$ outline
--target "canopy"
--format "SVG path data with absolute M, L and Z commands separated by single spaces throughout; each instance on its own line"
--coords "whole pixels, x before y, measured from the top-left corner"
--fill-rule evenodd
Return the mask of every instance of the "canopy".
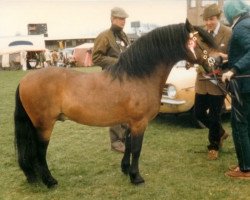
M 15 53 L 23 51 L 44 51 L 46 50 L 44 46 L 44 48 L 40 46 L 23 45 L 22 45 L 17 45 L 19 46 L 12 46 L 2 49 L 0 49 L 0 54 L 8 54 Z
M 33 43 L 29 41 L 15 41 L 11 42 L 8 46 L 12 46 L 23 45 L 33 45 Z

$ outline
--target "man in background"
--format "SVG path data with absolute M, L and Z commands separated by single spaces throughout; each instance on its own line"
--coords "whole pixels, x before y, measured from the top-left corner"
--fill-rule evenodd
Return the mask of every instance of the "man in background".
M 128 38 L 126 34 L 124 33 L 123 29 L 125 25 L 126 19 L 128 15 L 123 8 L 115 7 L 111 11 L 111 27 L 98 35 L 96 39 L 95 39 L 93 51 L 92 58 L 94 65 L 100 66 L 103 70 L 108 67 L 114 65 L 118 60 L 120 53 L 126 50 L 130 43 Z M 126 129 L 121 125 L 115 125 L 117 126 L 110 127 L 109 131 L 110 135 L 111 145 L 111 149 L 118 152 L 125 152 L 125 146 L 124 144 L 125 140 L 125 133 Z

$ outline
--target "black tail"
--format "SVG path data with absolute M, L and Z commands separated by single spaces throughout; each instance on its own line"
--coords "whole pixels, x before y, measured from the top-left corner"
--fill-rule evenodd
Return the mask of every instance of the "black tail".
M 33 125 L 22 104 L 19 93 L 19 87 L 18 85 L 16 92 L 16 103 L 14 115 L 15 131 L 15 145 L 17 150 L 18 156 L 18 162 L 20 167 L 23 171 L 26 176 L 28 181 L 32 182 L 36 180 L 36 172 L 35 167 L 36 169 L 37 151 L 38 141 L 36 128 Z

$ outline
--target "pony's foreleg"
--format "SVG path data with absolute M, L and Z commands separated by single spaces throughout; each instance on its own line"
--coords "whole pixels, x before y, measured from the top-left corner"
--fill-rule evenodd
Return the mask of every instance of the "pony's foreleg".
M 131 146 L 131 137 L 130 130 L 128 127 L 126 130 L 125 136 L 126 134 L 125 143 L 125 150 L 123 158 L 121 162 L 121 168 L 123 173 L 127 175 L 129 173 L 130 163 Z
M 131 145 L 132 161 L 131 166 L 129 172 L 131 183 L 135 184 L 139 184 L 144 182 L 144 180 L 140 174 L 139 171 L 139 159 L 141 151 L 143 139 L 144 134 L 140 134 L 136 135 L 131 134 Z

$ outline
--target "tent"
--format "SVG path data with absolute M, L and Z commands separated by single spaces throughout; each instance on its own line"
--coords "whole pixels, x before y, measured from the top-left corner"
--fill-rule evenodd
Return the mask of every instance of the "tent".
M 92 58 L 92 49 L 94 45 L 94 43 L 84 43 L 84 44 L 77 46 L 74 48 L 74 52 L 73 55 L 76 62 L 77 67 L 78 66 L 81 66 L 88 67 L 93 65 Z
M 27 35 L 23 36 L 14 36 L 0 37 L 0 50 L 4 49 L 8 47 L 15 46 L 33 46 L 45 48 L 45 44 L 44 37 L 43 35 Z
M 20 69 L 27 70 L 27 68 L 32 68 L 37 67 L 38 69 L 39 62 L 37 56 L 42 56 L 46 49 L 41 47 L 26 45 L 20 45 L 18 46 L 11 46 L 0 50 L 0 68 L 5 69 Z
M 43 65 L 42 61 L 43 53 L 46 51 L 45 46 L 44 37 L 39 35 L 37 36 L 27 36 L 5 37 L 1 37 L 0 40 L 1 44 L 0 45 L 0 69 L 20 69 L 20 68 L 24 70 L 41 66 Z

